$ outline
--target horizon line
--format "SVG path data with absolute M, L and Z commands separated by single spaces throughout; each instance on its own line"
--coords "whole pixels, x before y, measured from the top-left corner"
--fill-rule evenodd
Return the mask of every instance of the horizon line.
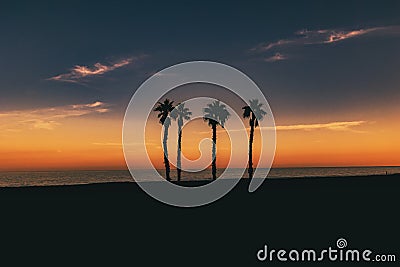
M 345 165 L 341 166 L 299 166 L 277 167 L 272 167 L 269 169 L 294 169 L 305 168 L 303 169 L 310 168 L 375 168 L 400 168 L 400 165 Z M 88 171 L 86 172 L 117 171 L 129 171 L 128 167 L 123 169 L 46 169 L 40 170 L 42 169 L 28 170 L 0 170 L 0 173 L 9 172 L 76 172 L 80 172 Z M 147 168 L 138 168 L 135 170 L 151 170 L 153 169 Z M 155 170 L 164 171 L 164 168 L 158 168 Z M 254 168 L 257 169 L 267 169 L 264 167 Z M 171 170 L 176 170 L 176 168 L 171 168 Z M 202 170 L 202 171 L 210 169 L 209 168 Z M 233 169 L 241 169 L 239 168 L 230 168 Z M 225 169 L 223 168 L 216 168 L 219 169 Z

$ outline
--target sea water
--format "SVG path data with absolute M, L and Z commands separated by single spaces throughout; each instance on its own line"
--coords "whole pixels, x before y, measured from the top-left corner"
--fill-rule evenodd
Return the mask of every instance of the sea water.
M 40 171 L 24 172 L 20 171 L 6 172 L 0 172 L 0 187 L 42 186 L 61 185 L 70 185 L 115 182 L 134 182 L 128 170 L 109 170 L 107 171 Z M 269 171 L 268 178 L 288 178 L 311 177 L 357 176 L 380 175 L 400 173 L 400 167 L 309 167 L 305 168 L 274 168 Z M 199 172 L 182 172 L 182 181 L 201 180 L 206 180 L 211 179 L 211 170 L 209 169 Z M 247 172 L 239 169 L 230 169 L 225 172 L 224 176 L 228 178 L 247 177 Z M 137 170 L 146 181 L 152 181 L 156 180 L 152 171 L 148 170 Z M 265 176 L 268 170 L 260 168 L 255 177 L 261 177 Z M 177 175 L 176 170 L 172 169 L 171 174 L 172 180 L 176 180 Z M 217 176 L 219 176 L 226 170 L 218 169 Z M 164 175 L 164 170 L 158 170 L 160 174 Z

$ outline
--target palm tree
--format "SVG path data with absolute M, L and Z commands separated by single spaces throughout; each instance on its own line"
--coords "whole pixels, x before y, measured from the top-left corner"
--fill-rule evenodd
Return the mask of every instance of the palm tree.
M 189 110 L 189 108 L 186 108 L 183 103 L 177 105 L 171 113 L 170 116 L 175 120 L 177 120 L 178 128 L 178 137 L 177 158 L 177 178 L 179 182 L 181 179 L 181 148 L 182 132 L 182 128 L 184 120 L 189 120 L 191 115 L 193 114 Z
M 216 178 L 216 169 L 217 171 L 216 164 L 216 128 L 219 124 L 223 129 L 225 123 L 228 119 L 230 115 L 230 114 L 227 110 L 225 105 L 216 100 L 211 103 L 207 105 L 207 107 L 203 109 L 204 114 L 203 119 L 208 122 L 208 125 L 212 127 L 213 134 L 212 137 L 213 142 L 212 147 L 212 159 L 213 157 L 212 166 L 212 176 L 214 181 Z
M 174 109 L 173 102 L 175 101 L 170 101 L 169 99 L 165 99 L 164 102 L 158 102 L 158 103 L 157 107 L 153 110 L 159 112 L 158 116 L 160 124 L 162 124 L 164 128 L 163 143 L 164 162 L 166 174 L 166 177 L 167 181 L 170 181 L 170 166 L 168 158 L 168 150 L 167 146 L 168 134 L 168 130 L 171 123 L 170 117 L 169 116 L 170 112 Z
M 253 169 L 253 162 L 252 158 L 254 133 L 254 128 L 258 127 L 258 121 L 263 119 L 263 117 L 268 113 L 262 109 L 262 104 L 261 102 L 260 104 L 258 99 L 252 99 L 254 100 L 249 100 L 250 104 L 249 106 L 246 106 L 242 108 L 244 110 L 243 114 L 243 118 L 249 118 L 250 130 L 249 148 L 248 153 L 249 158 L 248 161 L 248 168 L 249 178 L 252 178 L 254 170 Z

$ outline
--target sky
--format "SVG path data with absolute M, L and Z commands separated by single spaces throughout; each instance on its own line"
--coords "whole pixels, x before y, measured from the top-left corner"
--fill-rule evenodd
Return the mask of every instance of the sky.
M 68 1 L 63 3 L 10 1 L 0 3 L 0 170 L 107 169 L 126 169 L 122 151 L 121 138 L 123 115 L 130 99 L 142 82 L 161 69 L 182 62 L 196 60 L 210 60 L 230 65 L 244 72 L 257 83 L 266 96 L 273 111 L 277 127 L 277 146 L 274 167 L 310 166 L 353 166 L 400 165 L 399 121 L 400 81 L 400 3 L 396 1 L 278 1 L 203 1 L 191 4 L 181 1 L 155 2 L 151 1 L 93 2 Z M 188 135 L 185 143 L 197 142 L 206 135 L 207 126 L 198 121 L 191 126 L 200 135 Z M 186 145 L 186 157 L 195 158 L 199 151 Z M 161 163 L 155 159 L 161 148 L 157 143 L 151 151 L 156 165 Z M 161 127 L 153 117 L 153 129 L 161 132 Z M 220 141 L 219 152 L 226 145 L 225 141 Z M 227 156 L 221 151 L 221 165 Z M 189 88 L 187 92 L 197 91 Z

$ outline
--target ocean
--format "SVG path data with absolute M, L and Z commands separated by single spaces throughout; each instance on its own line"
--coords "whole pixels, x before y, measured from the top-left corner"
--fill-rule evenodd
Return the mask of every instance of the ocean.
M 98 183 L 121 182 L 134 182 L 128 170 L 110 170 L 108 171 L 40 171 L 24 172 L 20 171 L 6 172 L 0 172 L 0 187 L 44 186 L 65 185 L 72 185 Z M 383 175 L 387 173 L 389 174 L 400 173 L 400 167 L 308 167 L 306 168 L 272 168 L 268 175 L 268 178 L 290 178 L 313 177 L 326 177 L 349 176 Z M 204 180 L 211 179 L 211 170 L 206 170 L 198 173 L 182 172 L 182 181 L 199 180 Z M 141 170 L 142 175 L 149 181 L 154 180 L 149 170 Z M 228 177 L 238 177 L 241 173 L 239 169 L 229 170 Z M 176 170 L 171 170 L 171 176 L 173 180 L 176 179 Z M 259 168 L 261 175 L 264 175 L 267 170 Z M 218 170 L 219 175 L 223 170 Z M 248 177 L 246 172 L 243 177 Z M 158 171 L 162 174 L 163 170 Z

